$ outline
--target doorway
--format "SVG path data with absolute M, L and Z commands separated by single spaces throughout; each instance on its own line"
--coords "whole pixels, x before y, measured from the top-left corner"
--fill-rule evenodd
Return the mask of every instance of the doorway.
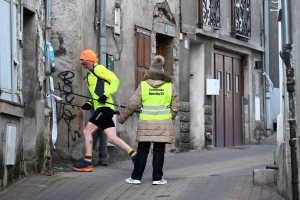
M 160 55 L 164 57 L 165 61 L 164 66 L 165 73 L 171 76 L 173 76 L 173 65 L 174 63 L 173 54 L 174 38 L 169 36 L 160 34 L 156 34 L 156 55 Z
M 215 147 L 221 147 L 234 146 L 243 145 L 243 133 L 242 129 L 243 125 L 242 114 L 243 84 L 242 58 L 237 55 L 218 52 L 214 54 L 215 74 L 215 79 L 218 79 L 220 82 L 220 88 L 219 95 L 215 95 Z

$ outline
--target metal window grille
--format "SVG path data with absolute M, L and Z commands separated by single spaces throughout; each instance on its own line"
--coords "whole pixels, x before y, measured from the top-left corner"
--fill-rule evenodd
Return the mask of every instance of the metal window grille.
M 203 25 L 211 27 L 215 29 L 219 29 L 221 28 L 220 23 L 220 0 L 202 0 L 199 2 L 203 5 L 200 5 L 200 11 L 199 15 L 201 15 L 200 20 L 201 26 Z
M 233 18 L 232 31 L 235 31 L 236 35 L 240 37 L 240 38 L 249 39 L 251 38 L 251 0 L 232 0 L 233 6 Z

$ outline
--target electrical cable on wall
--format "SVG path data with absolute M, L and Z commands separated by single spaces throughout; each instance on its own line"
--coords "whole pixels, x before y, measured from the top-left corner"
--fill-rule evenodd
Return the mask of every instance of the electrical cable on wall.
M 270 97 L 271 97 L 274 89 L 274 86 L 271 80 L 268 75 L 264 72 L 262 72 L 262 75 L 266 76 L 267 79 L 269 84 Z

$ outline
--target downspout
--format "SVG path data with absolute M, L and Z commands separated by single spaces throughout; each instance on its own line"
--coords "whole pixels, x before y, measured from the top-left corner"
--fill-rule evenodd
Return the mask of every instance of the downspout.
M 52 107 L 51 103 L 50 90 L 50 79 L 51 71 L 49 54 L 49 48 L 47 48 L 47 54 L 45 62 L 45 66 L 46 84 L 45 90 L 46 96 L 46 107 L 51 109 Z M 52 1 L 50 0 L 46 0 L 46 25 L 45 38 L 45 42 L 50 42 L 51 30 L 51 5 Z
M 182 18 L 181 5 L 181 0 L 179 0 L 179 16 L 180 30 L 180 34 L 182 34 Z
M 46 79 L 45 80 L 46 84 L 45 85 L 45 90 L 46 96 L 45 98 L 46 108 L 51 109 L 52 107 L 52 103 L 50 93 L 50 86 L 51 68 L 50 63 L 49 48 L 47 48 L 47 55 L 45 61 L 45 69 L 44 71 Z M 46 0 L 46 4 L 45 6 L 46 12 L 45 21 L 46 25 L 45 36 L 45 43 L 50 42 L 51 30 L 51 7 L 52 1 L 50 0 Z M 51 150 L 50 148 L 52 140 L 52 136 L 48 136 L 48 140 L 49 142 L 50 143 L 46 144 L 46 149 L 44 153 L 45 157 L 45 161 L 50 164 L 45 169 L 47 173 L 48 174 L 52 174 L 52 159 Z M 45 126 L 50 127 L 52 126 L 50 124 L 51 120 L 51 116 L 47 116 L 46 119 L 47 125 Z
M 269 75 L 269 0 L 265 0 L 264 3 L 264 46 L 265 50 L 263 54 L 264 70 L 267 75 Z M 265 103 L 264 110 L 265 110 L 264 119 L 266 123 L 267 135 L 271 135 L 271 125 L 270 106 L 270 91 L 268 86 L 266 85 L 268 84 L 267 81 L 264 81 L 264 85 L 263 83 L 265 95 L 264 98 Z
M 288 118 L 290 131 L 290 137 L 289 142 L 291 154 L 291 170 L 292 176 L 291 174 L 292 180 L 292 200 L 299 200 L 298 181 L 298 175 L 296 145 L 296 141 L 297 137 L 296 133 L 297 127 L 295 113 L 295 85 L 294 72 L 294 68 L 291 63 L 291 61 L 293 58 L 292 50 L 292 46 L 293 40 L 292 42 L 291 21 L 291 0 L 281 0 L 282 6 L 282 28 L 283 38 L 282 49 L 280 55 L 284 62 L 286 66 L 286 74 L 287 90 L 289 98 L 289 114 Z
M 20 30 L 21 38 L 17 38 L 19 39 L 20 47 L 23 48 L 23 23 L 24 21 L 23 17 L 24 13 L 23 0 L 20 0 Z
M 283 66 L 284 68 L 281 58 L 280 60 L 280 55 L 278 55 L 279 57 L 278 61 L 279 61 L 279 97 L 280 112 L 278 116 L 277 117 L 277 147 L 279 150 L 280 145 L 284 140 L 284 135 L 283 126 L 284 128 L 283 121 L 283 99 L 284 89 L 283 85 L 284 77 Z M 281 49 L 282 43 L 282 37 L 281 30 L 282 32 L 281 23 L 281 19 L 278 20 L 280 20 L 278 23 L 278 49 Z M 278 1 L 278 15 L 280 14 L 279 12 L 281 9 L 281 1 Z
M 99 63 L 105 66 L 106 66 L 106 0 L 101 0 L 100 3 L 99 22 L 100 20 L 99 41 Z M 103 132 L 101 130 L 100 135 L 100 164 L 104 165 L 108 165 L 108 157 L 107 144 L 107 140 Z

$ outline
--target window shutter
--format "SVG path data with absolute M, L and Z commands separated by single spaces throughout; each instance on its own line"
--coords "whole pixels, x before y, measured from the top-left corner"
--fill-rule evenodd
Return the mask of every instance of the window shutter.
M 16 59 L 17 51 L 17 46 L 16 27 L 17 23 L 16 22 L 16 6 L 14 5 L 12 10 L 12 14 L 13 18 L 11 20 L 10 5 L 10 1 L 0 0 L 0 14 L 1 12 L 0 25 L 1 29 L 0 30 L 0 99 L 9 101 L 18 102 L 17 96 L 15 93 L 17 89 L 17 70 L 13 62 L 12 58 Z M 11 31 L 10 24 L 12 24 L 12 34 Z M 13 50 L 13 56 L 12 53 L 12 48 Z M 12 46 L 11 44 L 12 41 Z
M 151 62 L 151 32 L 148 30 L 138 27 L 135 28 L 136 34 L 136 56 L 137 60 L 136 65 L 136 89 L 140 83 L 143 79 L 145 73 L 148 72 Z

